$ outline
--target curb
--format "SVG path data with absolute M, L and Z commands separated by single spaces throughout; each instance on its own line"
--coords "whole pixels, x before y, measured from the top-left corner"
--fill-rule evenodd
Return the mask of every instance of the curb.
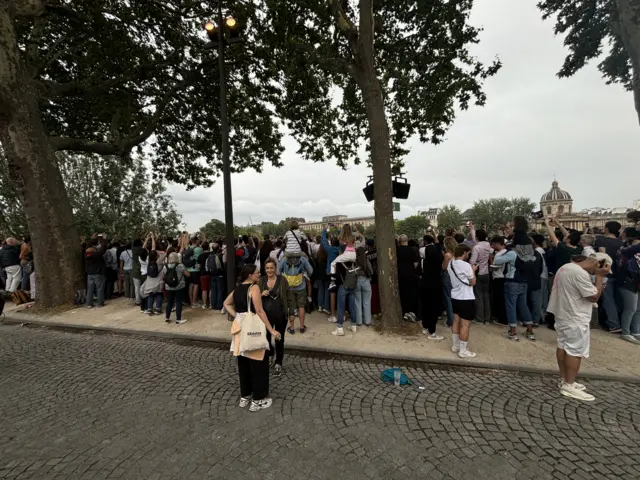
M 549 375 L 554 376 L 558 374 L 557 370 L 544 368 L 523 366 L 488 362 L 471 364 L 463 360 L 454 359 L 448 360 L 436 358 L 431 359 L 423 356 L 382 353 L 375 354 L 364 352 L 358 352 L 338 347 L 312 347 L 302 345 L 288 348 L 288 352 L 312 353 L 330 355 L 337 355 L 346 357 L 376 360 L 385 360 L 406 363 L 415 363 L 423 365 L 434 365 L 444 367 L 462 368 L 469 370 L 501 371 L 532 375 Z M 0 322 L 7 325 L 26 324 L 62 330 L 97 331 L 130 336 L 136 336 L 210 343 L 229 345 L 229 337 L 206 336 L 184 333 L 162 332 L 109 327 L 80 324 L 69 324 L 57 322 L 44 322 L 32 315 L 22 313 L 23 318 L 17 318 L 11 315 L 6 315 Z M 580 373 L 580 378 L 594 380 L 611 381 L 634 384 L 640 384 L 640 377 L 624 375 L 611 375 L 586 372 L 588 373 Z

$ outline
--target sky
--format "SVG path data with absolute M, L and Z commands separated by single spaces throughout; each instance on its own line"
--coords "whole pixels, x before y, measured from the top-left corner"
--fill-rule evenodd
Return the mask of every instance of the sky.
M 555 176 L 561 188 L 572 195 L 575 210 L 594 207 L 631 207 L 640 196 L 637 179 L 640 138 L 632 94 L 618 85 L 606 85 L 593 62 L 569 80 L 556 77 L 566 54 L 561 37 L 554 37 L 552 21 L 543 22 L 534 1 L 476 0 L 470 23 L 484 29 L 472 52 L 487 64 L 498 56 L 503 64 L 502 69 L 484 84 L 488 99 L 484 107 L 471 107 L 458 115 L 444 142 L 439 145 L 421 144 L 418 139 L 410 140 L 405 172 L 411 187 L 409 199 L 400 201 L 401 209 L 395 218 L 404 218 L 426 208 L 454 204 L 464 210 L 481 198 L 528 196 L 535 202 L 550 188 Z M 303 217 L 309 222 L 327 215 L 369 216 L 374 214 L 373 203 L 367 203 L 362 192 L 370 171 L 366 166 L 353 166 L 345 171 L 333 164 L 315 164 L 296 157 L 297 143 L 287 137 L 282 169 L 266 166 L 261 174 L 251 171 L 232 176 L 234 223 L 238 225 L 259 224 L 264 221 L 277 222 L 287 217 Z M 196 231 L 212 218 L 224 219 L 223 189 L 221 180 L 210 188 L 200 188 L 187 192 L 182 186 L 170 185 L 169 189 L 189 230 Z

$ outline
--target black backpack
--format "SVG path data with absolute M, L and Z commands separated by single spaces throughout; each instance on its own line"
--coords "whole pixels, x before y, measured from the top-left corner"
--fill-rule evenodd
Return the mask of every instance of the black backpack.
M 151 262 L 148 264 L 147 271 L 147 276 L 151 278 L 155 278 L 158 276 L 159 272 L 159 268 L 157 262 Z
M 220 273 L 222 263 L 219 258 L 218 254 L 212 252 L 207 258 L 205 266 L 205 271 L 210 273 L 212 276 L 216 276 Z
M 345 273 L 344 277 L 342 277 L 342 283 L 345 289 L 354 290 L 357 286 L 357 279 L 358 273 L 360 269 L 356 262 L 348 262 L 351 264 L 344 263 Z
M 196 261 L 194 255 L 194 249 L 190 247 L 184 251 L 184 252 L 182 256 L 182 262 L 184 266 L 188 268 L 192 268 L 196 266 Z
M 514 281 L 526 283 L 533 286 L 540 283 L 542 258 L 538 252 L 534 250 L 533 255 L 534 261 L 524 261 L 516 251 L 516 255 Z
M 167 272 L 165 276 L 165 284 L 169 287 L 174 288 L 178 286 L 180 282 L 181 278 L 177 271 L 177 267 L 171 267 L 167 269 Z

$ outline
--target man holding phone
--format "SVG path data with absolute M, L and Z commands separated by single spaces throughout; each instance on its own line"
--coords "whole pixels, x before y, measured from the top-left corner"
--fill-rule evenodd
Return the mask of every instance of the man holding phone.
M 610 266 L 604 258 L 600 259 L 597 254 L 589 256 L 577 255 L 573 257 L 571 262 L 561 267 L 555 275 L 551 295 L 549 300 L 548 311 L 555 315 L 555 329 L 557 333 L 557 345 L 556 356 L 560 374 L 560 379 L 558 385 L 562 395 L 584 401 L 593 401 L 596 397 L 586 392 L 585 386 L 575 381 L 578 374 L 582 358 L 589 358 L 590 334 L 590 324 L 594 302 L 598 301 L 603 289 L 604 279 L 610 272 Z M 595 275 L 595 286 L 591 280 L 591 275 Z

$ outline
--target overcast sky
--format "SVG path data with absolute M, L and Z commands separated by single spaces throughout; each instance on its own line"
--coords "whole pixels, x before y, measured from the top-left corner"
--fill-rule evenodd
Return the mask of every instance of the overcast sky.
M 534 0 L 476 0 L 471 23 L 484 28 L 480 43 L 473 52 L 488 64 L 497 54 L 503 63 L 501 71 L 486 83 L 487 103 L 485 107 L 473 107 L 459 114 L 444 143 L 437 146 L 420 144 L 418 140 L 412 141 L 406 163 L 407 177 L 411 185 L 410 199 L 402 201 L 397 218 L 403 218 L 423 209 L 453 203 L 465 210 L 477 199 L 500 196 L 527 196 L 537 202 L 550 187 L 555 174 L 560 187 L 572 194 L 575 210 L 591 207 L 631 207 L 640 194 L 637 173 L 640 132 L 631 94 L 618 85 L 606 86 L 593 63 L 571 79 L 558 79 L 556 75 L 566 54 L 560 37 L 553 36 L 553 21 L 542 22 Z M 343 171 L 333 164 L 316 164 L 296 158 L 296 142 L 287 138 L 282 169 L 266 167 L 262 175 L 252 171 L 232 176 L 235 223 L 239 225 L 280 220 L 289 216 L 304 217 L 307 221 L 333 214 L 360 216 L 373 215 L 373 205 L 366 202 L 362 192 L 369 170 L 362 165 Z M 222 180 L 211 188 L 186 192 L 183 187 L 171 185 L 169 189 L 190 231 L 197 230 L 212 218 L 224 219 Z

